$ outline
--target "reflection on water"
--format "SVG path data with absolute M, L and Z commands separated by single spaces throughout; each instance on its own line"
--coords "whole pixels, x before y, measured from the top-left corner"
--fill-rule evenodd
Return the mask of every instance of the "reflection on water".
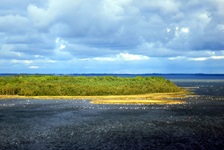
M 187 100 L 187 104 L 175 105 L 92 105 L 87 101 L 63 100 L 32 100 L 24 99 L 0 100 L 0 145 L 1 149 L 224 149 L 224 135 L 224 101 L 223 90 L 224 82 L 193 81 L 195 82 L 178 80 L 174 83 L 184 87 L 189 87 L 198 86 L 198 89 L 194 89 L 198 96 L 190 97 Z

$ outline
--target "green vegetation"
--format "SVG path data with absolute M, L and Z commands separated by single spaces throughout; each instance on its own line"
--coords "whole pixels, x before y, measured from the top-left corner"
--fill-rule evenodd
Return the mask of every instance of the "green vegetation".
M 94 77 L 76 76 L 48 76 L 34 75 L 30 76 L 21 75 L 17 76 L 6 76 L 0 77 L 0 95 L 10 95 L 33 96 L 82 96 L 105 95 L 133 95 L 137 94 L 160 93 L 178 92 L 182 90 L 172 82 L 162 77 L 143 77 L 139 76 L 134 78 L 125 78 L 114 76 L 104 76 L 100 77 L 92 76 Z

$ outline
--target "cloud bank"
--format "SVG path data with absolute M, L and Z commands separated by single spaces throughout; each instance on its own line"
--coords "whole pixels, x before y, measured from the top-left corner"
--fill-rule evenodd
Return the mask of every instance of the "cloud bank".
M 1 73 L 77 73 L 152 73 L 156 72 L 161 73 L 193 73 L 197 72 L 210 73 L 224 73 L 223 69 L 224 61 L 224 1 L 220 0 L 189 0 L 191 1 L 161 0 L 154 1 L 142 0 L 141 2 L 134 0 L 91 0 L 87 1 L 75 0 L 41 0 L 37 2 L 33 0 L 25 0 L 20 3 L 10 0 L 2 0 L 0 3 L 0 67 Z

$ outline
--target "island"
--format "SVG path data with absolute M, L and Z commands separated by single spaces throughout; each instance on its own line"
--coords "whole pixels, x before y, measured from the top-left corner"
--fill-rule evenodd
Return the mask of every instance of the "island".
M 93 104 L 181 104 L 186 102 L 182 99 L 188 94 L 187 90 L 179 87 L 169 80 L 168 80 L 163 77 L 154 77 L 150 76 L 144 77 L 140 76 L 134 77 L 103 76 L 65 76 L 43 75 L 19 75 L 15 76 L 0 76 L 0 99 L 23 98 L 48 99 L 82 99 L 89 100 Z

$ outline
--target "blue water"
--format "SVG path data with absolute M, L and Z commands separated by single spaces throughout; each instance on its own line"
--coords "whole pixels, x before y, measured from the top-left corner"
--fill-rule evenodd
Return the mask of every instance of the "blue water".
M 224 80 L 224 74 L 70 74 L 73 76 L 81 76 L 79 75 L 88 76 L 113 76 L 128 77 L 145 76 L 158 76 L 165 77 L 167 79 L 191 79 L 208 80 L 206 79 L 211 80 Z
M 160 76 L 164 77 L 168 79 L 196 79 L 203 80 L 207 79 L 212 80 L 224 80 L 224 74 L 158 74 L 155 73 L 151 74 L 36 74 L 39 75 L 56 75 L 63 76 L 61 75 L 78 76 L 113 76 L 128 77 L 145 76 Z M 0 76 L 7 76 L 20 75 L 22 74 L 0 74 Z M 23 74 L 26 75 L 34 75 L 32 74 Z
M 224 149 L 224 75 L 203 75 L 199 74 L 189 75 L 158 75 L 152 74 L 155 76 L 162 76 L 173 81 L 177 85 L 183 87 L 192 87 L 188 89 L 195 93 L 195 95 L 186 99 L 187 104 L 173 105 L 98 105 L 90 104 L 88 100 L 42 100 L 22 99 L 0 100 L 0 149 L 17 149 L 21 150 L 28 149 L 36 150 L 55 149 L 59 150 L 85 149 L 140 149 L 197 149 L 211 149 L 215 150 Z M 140 75 L 119 75 L 123 77 L 126 76 L 131 77 Z M 152 75 L 143 75 L 146 76 L 152 76 Z

